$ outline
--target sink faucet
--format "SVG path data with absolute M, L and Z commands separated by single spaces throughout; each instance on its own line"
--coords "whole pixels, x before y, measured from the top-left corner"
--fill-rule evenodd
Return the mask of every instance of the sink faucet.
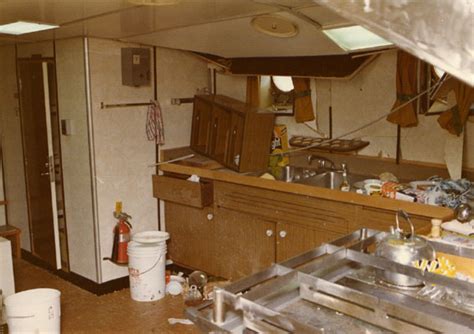
M 344 161 L 342 164 L 341 162 L 341 171 L 347 173 L 348 173 L 348 170 L 347 165 Z
M 313 160 L 317 160 L 319 169 L 320 168 L 326 168 L 335 169 L 335 165 L 333 161 L 325 157 L 311 154 L 312 155 L 308 155 L 307 160 L 309 165 L 311 165 Z M 330 164 L 330 166 L 327 166 L 327 164 Z

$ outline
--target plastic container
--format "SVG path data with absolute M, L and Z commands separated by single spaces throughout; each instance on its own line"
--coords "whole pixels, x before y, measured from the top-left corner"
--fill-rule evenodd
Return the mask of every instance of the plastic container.
M 60 303 L 60 298 L 61 292 L 57 290 L 42 288 L 23 291 L 9 296 L 4 299 L 5 310 L 5 314 L 10 334 L 11 333 L 60 333 L 60 320 L 61 316 Z
M 165 296 L 166 289 L 165 276 L 165 266 L 167 249 L 165 241 L 169 238 L 169 234 L 165 232 L 161 232 L 163 235 L 159 242 L 145 242 L 145 243 L 134 241 L 129 242 L 127 250 L 129 261 L 129 273 L 131 298 L 136 301 L 142 301 L 142 302 L 159 300 Z

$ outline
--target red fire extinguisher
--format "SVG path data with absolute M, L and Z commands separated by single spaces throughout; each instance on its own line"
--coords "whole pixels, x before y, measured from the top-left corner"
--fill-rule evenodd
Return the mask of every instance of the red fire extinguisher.
M 128 220 L 132 217 L 123 212 L 114 212 L 114 217 L 118 219 L 118 221 L 114 229 L 114 239 L 112 255 L 112 261 L 118 263 L 123 264 L 127 264 L 128 262 L 127 247 L 130 240 L 130 234 L 132 226 Z

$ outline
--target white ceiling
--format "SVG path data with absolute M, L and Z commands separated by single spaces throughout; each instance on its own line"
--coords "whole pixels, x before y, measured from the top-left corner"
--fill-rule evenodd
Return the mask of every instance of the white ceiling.
M 346 53 L 321 33 L 321 28 L 349 25 L 354 22 L 393 42 L 398 46 L 460 78 L 474 86 L 474 0 L 179 0 L 177 4 L 165 6 L 146 6 L 134 4 L 132 0 L 0 0 L 0 24 L 10 23 L 19 20 L 35 21 L 60 25 L 59 29 L 14 37 L 0 34 L 0 44 L 7 44 L 40 41 L 80 36 L 100 37 L 214 54 L 225 57 L 294 56 L 324 55 Z M 250 24 L 252 18 L 264 14 L 279 15 L 288 19 L 298 26 L 299 32 L 296 36 L 283 39 L 266 35 L 253 29 Z
M 178 4 L 163 6 L 138 6 L 129 1 L 121 0 L 0 0 L 0 24 L 22 20 L 57 24 L 62 26 L 58 29 L 14 37 L 0 34 L 0 44 L 5 44 L 59 39 L 78 36 L 89 36 L 115 39 L 152 45 L 210 53 L 225 57 L 290 56 L 340 54 L 344 52 L 321 32 L 317 25 L 346 25 L 348 21 L 309 0 L 181 0 Z M 265 35 L 253 29 L 249 23 L 254 16 L 269 13 L 280 15 L 290 20 L 298 26 L 299 34 L 294 37 L 284 39 Z M 306 15 L 309 19 L 299 17 L 300 13 Z M 313 25 L 311 20 L 316 21 Z

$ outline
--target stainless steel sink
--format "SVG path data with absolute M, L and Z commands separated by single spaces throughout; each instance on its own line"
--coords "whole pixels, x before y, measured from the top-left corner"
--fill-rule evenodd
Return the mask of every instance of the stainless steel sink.
M 339 189 L 342 183 L 343 178 L 342 177 L 342 171 L 328 171 L 316 175 L 312 177 L 304 178 L 293 182 L 300 183 L 320 187 L 331 189 Z M 348 177 L 348 181 L 351 186 L 355 183 L 367 179 L 371 177 L 365 175 L 349 174 Z
M 293 166 L 286 166 L 278 176 L 276 179 L 287 182 L 303 184 L 331 189 L 339 189 L 342 182 L 342 171 L 327 170 L 323 170 L 316 168 L 308 168 Z M 372 177 L 365 175 L 352 174 L 348 173 L 348 181 L 351 186 L 355 183 Z

